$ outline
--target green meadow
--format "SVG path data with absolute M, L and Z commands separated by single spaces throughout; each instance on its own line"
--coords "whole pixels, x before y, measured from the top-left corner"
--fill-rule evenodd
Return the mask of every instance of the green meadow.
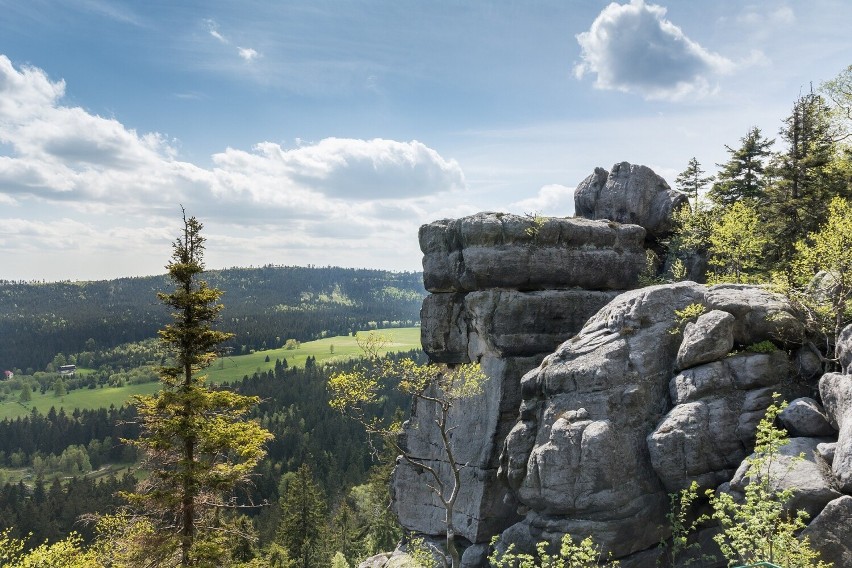
M 277 359 L 286 359 L 289 367 L 303 367 L 307 358 L 312 355 L 318 364 L 323 364 L 356 358 L 362 355 L 354 336 L 336 336 L 303 343 L 296 349 L 283 348 L 260 351 L 246 355 L 220 358 L 205 372 L 212 383 L 241 381 L 244 376 L 273 369 Z M 7 418 L 12 419 L 29 414 L 34 409 L 45 415 L 54 406 L 58 411 L 61 406 L 69 413 L 75 408 L 84 409 L 107 408 L 112 405 L 121 406 L 133 395 L 155 393 L 159 387 L 158 381 L 147 384 L 74 390 L 61 397 L 56 397 L 50 389 L 44 394 L 33 392 L 31 401 L 23 404 L 11 399 L 0 403 L 0 420 Z M 381 353 L 406 351 L 421 348 L 420 327 L 383 329 L 376 331 L 390 340 Z

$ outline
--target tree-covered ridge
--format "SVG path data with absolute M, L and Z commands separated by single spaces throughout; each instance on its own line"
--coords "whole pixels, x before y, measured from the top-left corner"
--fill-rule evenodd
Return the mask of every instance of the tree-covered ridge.
M 425 294 L 420 273 L 396 272 L 365 269 L 266 266 L 259 268 L 233 268 L 205 273 L 210 285 L 224 291 L 221 329 L 236 334 L 225 346 L 239 353 L 254 349 L 278 347 L 288 338 L 305 341 L 328 335 L 344 335 L 356 330 L 399 325 L 414 325 L 419 319 L 420 304 Z M 0 281 L 0 363 L 0 370 L 42 371 L 57 353 L 71 354 L 99 350 L 154 337 L 157 330 L 168 322 L 167 310 L 156 301 L 156 292 L 166 287 L 165 275 L 88 282 L 28 283 Z

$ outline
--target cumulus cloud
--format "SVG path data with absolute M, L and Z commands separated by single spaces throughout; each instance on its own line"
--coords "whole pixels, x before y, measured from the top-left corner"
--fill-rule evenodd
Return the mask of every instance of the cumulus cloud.
M 139 133 L 115 119 L 96 116 L 79 107 L 63 105 L 64 83 L 50 80 L 42 70 L 16 67 L 0 54 L 0 203 L 24 211 L 37 205 L 41 215 L 72 213 L 82 219 L 99 219 L 97 227 L 63 221 L 37 224 L 8 218 L 0 220 L 3 244 L 8 251 L 44 244 L 64 233 L 63 249 L 84 241 L 104 252 L 107 241 L 98 236 L 116 230 L 109 220 L 136 224 L 134 242 L 154 242 L 145 230 L 175 216 L 178 203 L 213 225 L 236 227 L 253 232 L 251 238 L 272 233 L 279 247 L 334 249 L 341 257 L 327 261 L 351 266 L 355 260 L 341 252 L 350 249 L 371 253 L 386 247 L 389 255 L 404 254 L 416 259 L 416 237 L 404 251 L 398 242 L 399 234 L 416 235 L 416 228 L 453 193 L 467 189 L 461 165 L 416 140 L 407 141 L 330 138 L 289 148 L 270 142 L 261 142 L 248 151 L 230 147 L 212 156 L 212 167 L 202 167 L 181 159 L 174 142 L 157 133 Z
M 581 62 L 574 67 L 575 75 L 581 79 L 588 74 L 595 74 L 595 88 L 638 93 L 650 99 L 680 100 L 687 96 L 701 96 L 713 91 L 713 79 L 718 75 L 730 72 L 735 64 L 728 59 L 710 51 L 688 38 L 678 26 L 665 18 L 666 9 L 659 5 L 647 4 L 642 0 L 633 0 L 628 4 L 610 3 L 595 19 L 589 30 L 575 36 L 581 48 Z

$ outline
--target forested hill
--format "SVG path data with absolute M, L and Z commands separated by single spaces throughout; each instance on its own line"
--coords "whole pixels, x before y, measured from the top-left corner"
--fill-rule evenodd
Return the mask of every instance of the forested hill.
M 418 324 L 421 301 L 425 295 L 421 273 L 397 273 L 388 271 L 331 267 L 320 268 L 267 266 L 260 268 L 237 268 L 205 272 L 209 284 L 224 291 L 221 329 L 237 334 L 227 345 L 239 353 L 254 349 L 278 347 L 287 339 L 306 341 L 326 335 L 341 335 L 362 329 Z M 0 370 L 43 370 L 58 352 L 68 354 L 95 350 L 152 337 L 169 319 L 167 310 L 157 301 L 156 292 L 171 289 L 164 275 L 88 282 L 30 283 L 0 282 Z

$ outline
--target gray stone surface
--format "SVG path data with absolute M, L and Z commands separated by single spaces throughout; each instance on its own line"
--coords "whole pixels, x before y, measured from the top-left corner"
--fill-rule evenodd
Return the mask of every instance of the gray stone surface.
M 842 568 L 852 566 L 852 497 L 844 495 L 828 503 L 819 515 L 804 529 L 802 536 L 808 538 L 813 548 L 820 552 L 820 556 L 823 561 L 833 563 L 834 568 Z
M 672 212 L 687 202 L 687 195 L 672 189 L 664 179 L 645 166 L 622 162 L 614 165 L 609 173 L 602 168 L 596 168 L 594 173 L 579 183 L 575 191 L 575 215 L 591 219 L 607 219 L 621 223 L 635 224 L 644 227 L 650 236 L 663 236 L 672 230 L 671 218 Z
M 776 313 L 783 322 L 791 307 L 764 290 L 752 288 L 719 291 L 690 281 L 624 292 L 598 312 L 579 333 L 522 378 L 521 415 L 505 442 L 499 470 L 527 512 L 521 528 L 513 527 L 510 533 L 552 534 L 589 530 L 605 548 L 620 557 L 643 550 L 666 535 L 667 493 L 697 480 L 707 488 L 728 480 L 753 443 L 754 428 L 772 399 L 772 391 L 791 378 L 792 366 L 784 351 L 727 355 L 729 347 L 711 349 L 719 359 L 676 373 L 678 355 L 683 338 L 670 332 L 676 325 L 675 311 L 695 302 L 718 310 L 710 298 L 732 310 L 727 314 L 713 314 L 711 318 L 734 330 L 757 317 L 751 312 Z M 757 331 L 757 337 L 773 329 L 771 321 Z M 751 344 L 754 335 L 743 330 L 740 336 Z
M 839 359 L 843 374 L 848 375 L 852 374 L 852 325 L 848 325 L 841 331 L 836 348 L 836 353 Z
M 466 293 L 429 294 L 424 301 L 422 310 L 421 339 L 423 347 L 433 360 L 446 363 L 461 363 L 469 361 L 469 342 L 471 333 L 487 338 L 496 354 L 502 357 L 531 355 L 552 352 L 561 343 L 578 332 L 589 318 L 619 293 L 611 291 L 557 290 L 523 292 L 515 290 L 492 290 Z
M 681 338 L 667 332 L 675 323 L 673 310 L 703 299 L 705 288 L 691 282 L 652 287 L 622 294 L 592 317 L 580 333 L 522 378 L 524 402 L 520 420 L 507 438 L 501 461 L 501 471 L 523 505 L 536 512 L 528 514 L 525 523 L 546 533 L 594 534 L 597 541 L 620 557 L 645 549 L 662 536 L 661 527 L 668 500 L 643 450 L 644 438 L 665 412 L 666 392 Z
M 816 451 L 820 456 L 829 466 L 833 463 L 836 447 L 836 442 L 825 442 L 817 445 Z
M 842 375 L 838 373 L 827 373 L 821 378 L 819 384 L 819 390 L 828 419 L 832 426 L 839 430 L 832 467 L 832 471 L 839 489 L 846 494 L 852 493 L 852 378 L 848 375 Z
M 788 443 L 781 448 L 768 469 L 756 475 L 769 475 L 771 489 L 778 491 L 788 489 L 793 490 L 793 496 L 787 506 L 792 510 L 805 510 L 812 520 L 827 504 L 842 495 L 832 485 L 830 473 L 816 451 L 817 445 L 826 441 L 824 438 L 811 438 L 799 437 L 789 439 Z M 731 489 L 742 492 L 755 474 L 745 461 L 737 470 L 730 482 Z M 797 459 L 800 455 L 804 459 Z
M 741 284 L 724 284 L 711 287 L 706 298 L 708 308 L 726 311 L 735 316 L 734 339 L 736 345 L 748 346 L 765 340 L 769 340 L 779 344 L 791 343 L 795 345 L 801 338 L 804 332 L 803 324 L 796 318 L 787 300 L 781 295 L 772 293 L 760 287 Z
M 804 397 L 793 400 L 779 415 L 779 420 L 791 437 L 819 437 L 834 436 L 836 432 L 829 422 L 818 402 L 810 398 Z
M 643 227 L 582 219 L 547 219 L 539 222 L 528 216 L 482 213 L 466 218 L 434 222 L 421 228 L 425 283 L 431 293 L 421 309 L 423 347 L 433 360 L 453 364 L 478 360 L 490 378 L 482 395 L 456 405 L 451 414 L 453 452 L 466 465 L 454 519 L 460 537 L 473 544 L 465 553 L 465 568 L 480 566 L 492 535 L 502 533 L 498 549 L 511 541 L 523 552 L 542 539 L 556 543 L 564 533 L 589 536 L 634 567 L 655 555 L 649 551 L 667 536 L 668 493 L 697 479 L 706 488 L 728 481 L 753 445 L 754 431 L 775 391 L 789 386 L 796 369 L 785 350 L 795 350 L 802 328 L 785 299 L 758 287 L 729 285 L 709 287 L 688 281 L 619 293 L 633 285 L 644 264 Z M 435 537 L 444 533 L 444 510 L 427 485 L 428 475 L 402 461 L 393 473 L 394 506 L 404 528 Z M 428 403 L 418 403 L 401 439 L 411 455 L 435 468 L 446 479 L 450 478 Z M 631 167 L 627 165 L 614 177 L 599 171 L 588 185 L 621 187 L 620 192 L 638 191 L 630 179 Z M 670 333 L 676 326 L 675 310 L 698 302 L 708 311 L 682 333 Z M 742 348 L 767 339 L 782 348 L 770 353 L 750 353 Z M 652 220 L 657 206 L 634 202 Z M 659 231 L 663 224 L 645 223 Z
M 498 213 L 479 213 L 462 219 L 438 221 L 422 226 L 419 233 L 420 245 L 423 252 L 424 285 L 429 292 L 462 292 L 500 288 L 523 290 L 563 289 L 577 287 L 589 290 L 621 290 L 635 287 L 645 264 L 644 239 L 645 231 L 639 226 L 574 218 L 547 218 L 534 234 L 529 233 L 535 225 L 530 217 Z
M 727 312 L 719 310 L 712 310 L 699 316 L 695 322 L 688 323 L 684 331 L 682 342 L 677 355 L 677 365 L 678 369 L 684 369 L 719 359 L 726 355 L 732 348 L 734 343 L 733 332 L 735 320 L 734 316 Z

